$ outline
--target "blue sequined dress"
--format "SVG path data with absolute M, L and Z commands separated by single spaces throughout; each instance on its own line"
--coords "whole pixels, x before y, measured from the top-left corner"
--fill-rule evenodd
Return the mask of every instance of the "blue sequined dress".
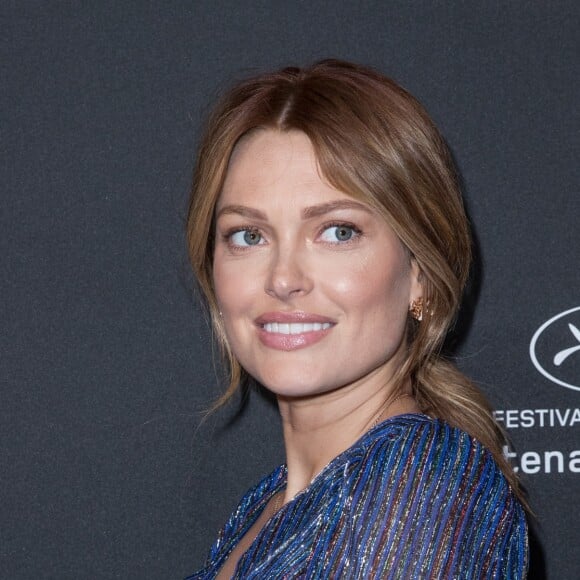
M 415 413 L 390 418 L 369 431 L 351 447 L 332 460 L 307 488 L 297 495 L 268 521 L 239 561 L 233 579 L 283 579 L 472 579 L 488 578 L 519 579 L 526 577 L 528 553 L 526 521 L 524 511 L 489 452 L 467 434 L 440 421 Z M 286 486 L 286 467 L 281 465 L 246 494 L 218 536 L 204 568 L 186 580 L 214 579 L 228 556 L 274 495 Z

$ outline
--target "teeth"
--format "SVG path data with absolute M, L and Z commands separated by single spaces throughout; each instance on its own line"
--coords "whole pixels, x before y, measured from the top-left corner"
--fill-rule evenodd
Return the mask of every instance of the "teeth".
M 264 331 L 271 333 L 290 334 L 300 334 L 328 329 L 332 325 L 329 323 L 278 323 L 275 322 L 263 324 Z

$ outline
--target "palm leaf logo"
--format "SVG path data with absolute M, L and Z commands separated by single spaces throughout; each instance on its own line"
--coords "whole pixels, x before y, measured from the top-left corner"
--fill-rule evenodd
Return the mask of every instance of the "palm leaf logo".
M 580 331 L 577 327 L 570 323 L 569 322 L 568 326 L 572 334 L 579 344 L 565 349 L 555 354 L 554 359 L 553 358 L 554 365 L 559 366 L 571 355 L 576 352 L 580 350 Z

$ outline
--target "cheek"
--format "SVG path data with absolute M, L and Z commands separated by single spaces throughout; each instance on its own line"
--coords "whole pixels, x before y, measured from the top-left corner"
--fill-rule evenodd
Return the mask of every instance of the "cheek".
M 343 308 L 347 317 L 359 318 L 360 326 L 364 325 L 366 329 L 373 328 L 383 332 L 388 329 L 398 333 L 405 328 L 410 292 L 410 268 L 405 260 L 386 260 L 383 256 L 382 260 L 367 260 L 359 263 L 356 268 L 352 268 L 327 272 L 325 278 L 328 291 Z
M 323 273 L 322 279 L 331 282 L 338 292 L 358 298 L 362 302 L 371 300 L 375 297 L 408 292 L 410 286 L 411 268 L 404 256 L 393 255 L 386 251 L 384 255 L 375 253 L 361 257 L 354 263 L 350 261 L 343 264 L 329 264 Z
M 250 309 L 255 302 L 255 298 L 261 287 L 259 277 L 252 274 L 242 262 L 216 260 L 214 262 L 213 280 L 215 292 L 219 308 L 223 315 L 224 321 L 227 328 L 236 316 Z

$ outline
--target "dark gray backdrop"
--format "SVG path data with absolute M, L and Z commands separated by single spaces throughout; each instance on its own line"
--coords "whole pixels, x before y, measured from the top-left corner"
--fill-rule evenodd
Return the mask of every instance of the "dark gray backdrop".
M 336 1 L 186 1 L 10 2 L 0 2 L 0 103 L 1 107 L 0 280 L 0 577 L 13 579 L 44 578 L 181 578 L 200 565 L 217 529 L 244 490 L 283 458 L 275 409 L 254 395 L 239 418 L 229 424 L 234 408 L 200 422 L 201 413 L 220 389 L 208 328 L 195 298 L 184 247 L 183 224 L 192 164 L 201 118 L 217 94 L 234 79 L 270 67 L 334 56 L 374 65 L 399 80 L 423 101 L 445 133 L 461 169 L 479 251 L 478 266 L 458 337 L 458 363 L 482 385 L 508 426 L 537 518 L 532 564 L 533 578 L 579 578 L 578 519 L 580 500 L 580 352 L 574 350 L 557 368 L 553 354 L 579 344 L 571 329 L 580 327 L 578 309 L 557 319 L 540 334 L 534 351 L 544 374 L 535 369 L 528 350 L 535 332 L 552 317 L 580 306 L 578 152 L 578 4 L 574 1 L 454 2 Z

